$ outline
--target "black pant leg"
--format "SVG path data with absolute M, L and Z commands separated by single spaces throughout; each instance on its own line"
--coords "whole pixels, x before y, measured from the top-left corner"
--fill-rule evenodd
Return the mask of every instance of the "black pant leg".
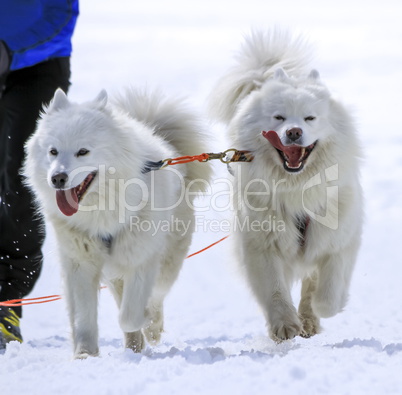
M 24 69 L 12 72 L 7 77 L 5 90 L 0 101 L 0 248 L 0 301 L 24 297 L 31 291 L 41 271 L 43 256 L 41 250 L 44 238 L 44 226 L 42 218 L 35 210 L 31 193 L 23 186 L 20 172 L 24 156 L 24 145 L 29 136 L 34 132 L 37 119 L 44 105 L 51 100 L 56 89 L 60 87 L 67 92 L 69 85 L 70 70 L 68 58 L 58 58 Z M 17 314 L 21 316 L 21 308 L 15 308 Z

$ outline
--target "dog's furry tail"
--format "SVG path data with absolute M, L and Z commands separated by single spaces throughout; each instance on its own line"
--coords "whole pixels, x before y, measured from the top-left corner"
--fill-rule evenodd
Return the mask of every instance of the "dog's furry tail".
M 207 138 L 206 133 L 202 125 L 201 121 L 187 105 L 183 99 L 175 99 L 167 98 L 164 94 L 157 90 L 151 92 L 144 89 L 139 89 L 129 88 L 125 96 L 116 98 L 118 105 L 132 117 L 148 126 L 154 130 L 154 134 L 162 138 L 174 147 L 175 151 L 181 156 L 196 155 L 207 152 L 206 142 Z M 192 191 L 198 190 L 204 192 L 211 175 L 212 170 L 209 164 L 196 162 L 186 164 L 186 177 L 188 181 L 197 180 L 206 180 L 205 184 L 203 181 L 193 183 Z
M 310 62 L 312 55 L 311 47 L 302 36 L 293 36 L 289 31 L 277 29 L 267 31 L 253 31 L 246 38 L 240 50 L 235 57 L 237 63 L 215 86 L 210 97 L 209 104 L 211 115 L 218 120 L 228 122 L 232 119 L 238 105 L 253 90 L 259 89 L 266 80 L 272 77 L 275 71 L 280 68 L 284 69 L 290 76 L 297 76 L 308 71 L 307 67 Z

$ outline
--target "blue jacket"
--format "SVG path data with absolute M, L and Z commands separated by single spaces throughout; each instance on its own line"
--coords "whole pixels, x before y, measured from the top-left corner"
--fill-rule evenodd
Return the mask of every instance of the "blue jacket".
M 71 39 L 79 12 L 78 5 L 78 0 L 0 0 L 0 39 L 6 43 L 11 53 L 11 59 L 10 70 L 15 70 L 31 66 L 54 57 L 67 57 L 71 55 L 72 48 Z

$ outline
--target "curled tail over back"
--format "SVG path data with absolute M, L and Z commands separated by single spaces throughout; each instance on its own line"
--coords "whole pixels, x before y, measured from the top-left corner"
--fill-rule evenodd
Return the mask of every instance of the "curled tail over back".
M 237 63 L 232 67 L 224 77 L 219 80 L 212 92 L 209 103 L 211 115 L 221 121 L 228 122 L 232 119 L 237 107 L 242 100 L 253 91 L 259 89 L 266 80 L 272 77 L 277 69 L 282 68 L 291 76 L 297 76 L 308 71 L 308 66 L 312 57 L 311 47 L 302 36 L 294 36 L 286 30 L 274 29 L 269 31 L 253 31 L 247 36 L 235 58 Z
M 197 155 L 208 151 L 206 141 L 207 137 L 200 120 L 188 107 L 183 99 L 174 99 L 168 98 L 159 91 L 148 92 L 146 89 L 139 89 L 129 88 L 124 96 L 117 97 L 116 101 L 118 106 L 128 113 L 132 117 L 145 124 L 154 130 L 154 134 L 162 138 L 174 147 L 180 156 Z M 196 162 L 186 164 L 186 177 L 188 181 L 197 180 L 202 180 L 209 181 L 211 174 L 211 169 L 209 164 Z M 194 191 L 198 187 L 201 192 L 207 184 L 203 182 L 198 182 L 194 184 Z

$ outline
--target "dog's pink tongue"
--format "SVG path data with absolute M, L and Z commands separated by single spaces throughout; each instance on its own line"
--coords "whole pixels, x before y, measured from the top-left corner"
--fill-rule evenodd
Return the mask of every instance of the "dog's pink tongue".
M 273 146 L 281 151 L 286 155 L 287 161 L 291 167 L 298 167 L 300 163 L 300 160 L 303 154 L 302 151 L 303 147 L 296 145 L 284 146 L 281 141 L 278 135 L 275 131 L 263 131 L 262 134 L 271 144 Z
M 67 216 L 71 216 L 77 212 L 79 207 L 78 198 L 75 188 L 67 190 L 56 190 L 56 198 L 57 204 L 60 210 L 63 214 Z

